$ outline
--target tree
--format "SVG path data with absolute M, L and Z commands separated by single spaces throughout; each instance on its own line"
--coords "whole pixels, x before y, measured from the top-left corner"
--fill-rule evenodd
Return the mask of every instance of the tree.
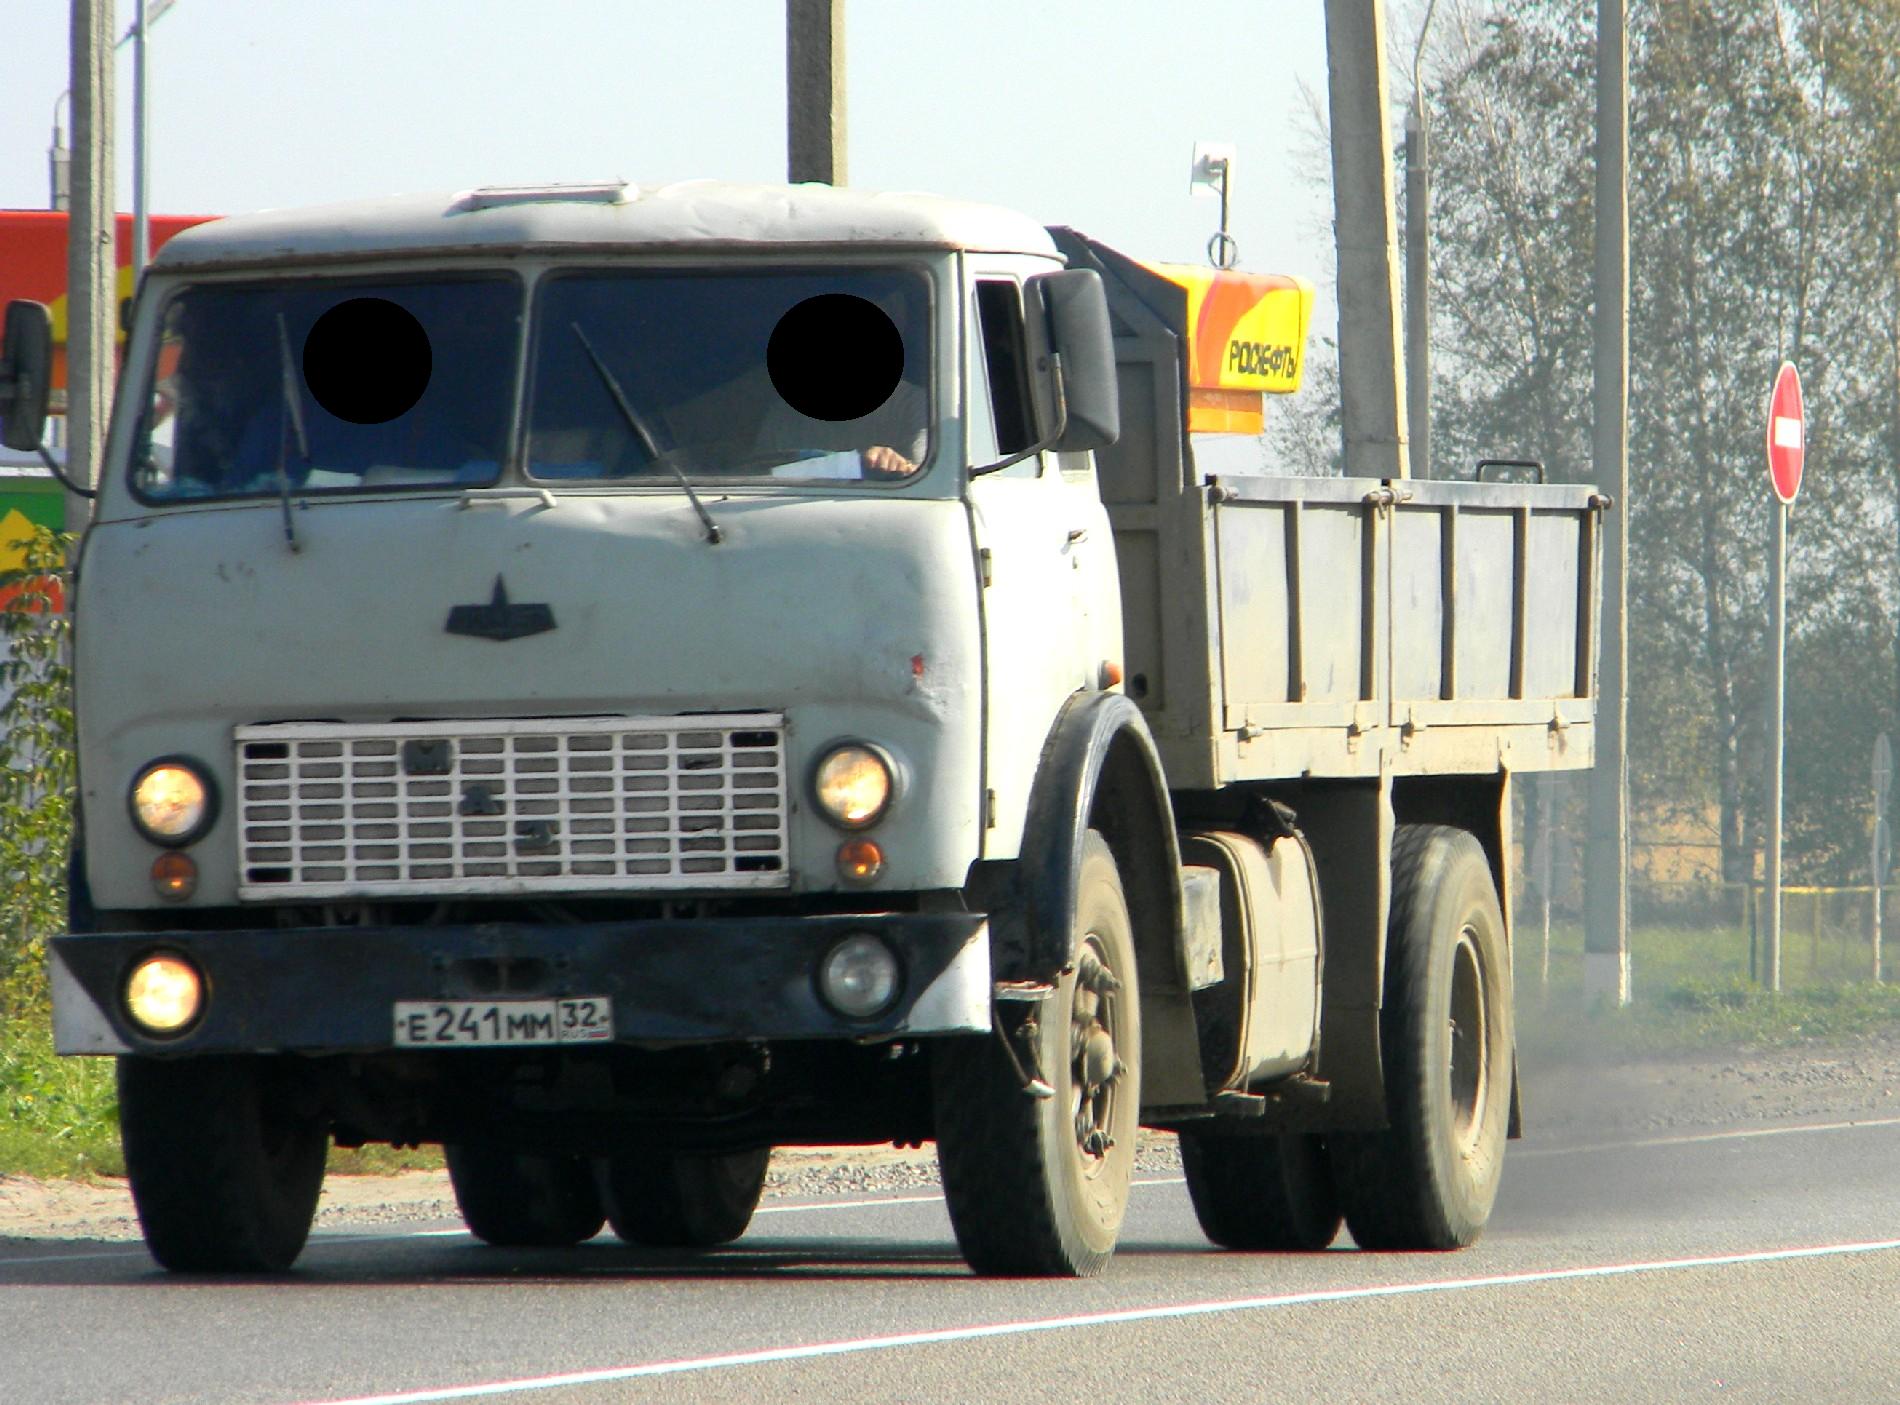
M 1869 153 L 1880 152 L 1882 180 L 1900 170 L 1900 105 L 1888 72 L 1900 33 L 1895 0 L 1857 9 L 1756 0 L 1653 0 L 1631 13 L 1631 553 L 1631 767 L 1634 804 L 1655 814 L 1712 818 L 1727 879 L 1749 877 L 1758 841 L 1768 499 L 1762 449 L 1767 388 L 1781 359 L 1798 359 L 1809 393 L 1811 455 L 1827 469 L 1809 476 L 1797 514 L 1790 588 L 1798 658 L 1837 657 L 1878 612 L 1877 638 L 1890 638 L 1893 469 L 1900 443 L 1900 368 L 1873 393 L 1862 367 L 1900 367 L 1900 314 L 1882 322 L 1865 291 L 1893 287 L 1892 198 L 1879 231 L 1867 229 Z M 1465 13 L 1431 96 L 1434 117 L 1435 437 L 1467 459 L 1511 439 L 1569 479 L 1588 476 L 1595 6 L 1584 0 L 1532 0 Z M 1789 792 L 1794 863 L 1832 865 L 1848 848 L 1823 815 L 1843 811 L 1837 791 L 1795 776 Z M 1850 70 L 1839 54 L 1848 45 L 1886 56 Z M 1892 715 L 1891 680 L 1864 713 Z

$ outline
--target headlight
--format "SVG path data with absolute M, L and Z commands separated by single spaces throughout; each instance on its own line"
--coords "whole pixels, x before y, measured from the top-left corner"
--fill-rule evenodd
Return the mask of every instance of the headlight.
M 814 775 L 813 789 L 818 806 L 828 819 L 845 829 L 862 829 L 876 822 L 886 811 L 894 789 L 891 765 L 877 750 L 863 744 L 852 743 L 835 746 L 821 760 Z
M 130 794 L 131 815 L 142 835 L 157 844 L 173 847 L 185 845 L 200 837 L 215 819 L 215 794 L 208 780 L 195 765 L 181 759 L 169 758 L 151 763 L 138 774 Z
M 204 1006 L 204 981 L 196 967 L 181 955 L 161 952 L 144 957 L 130 973 L 124 989 L 125 1012 L 143 1033 L 159 1038 L 180 1034 L 196 1021 Z
M 839 1015 L 858 1020 L 873 1019 L 890 1008 L 899 993 L 901 974 L 896 956 L 880 938 L 864 933 L 849 935 L 832 947 L 819 966 L 818 985 L 821 996 Z

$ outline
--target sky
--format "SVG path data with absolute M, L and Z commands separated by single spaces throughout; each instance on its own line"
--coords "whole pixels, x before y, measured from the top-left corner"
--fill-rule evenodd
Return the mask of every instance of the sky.
M 154 213 L 228 213 L 408 191 L 456 190 L 478 185 L 623 178 L 643 185 L 699 177 L 761 182 L 785 179 L 784 0 L 179 0 L 149 31 L 151 202 Z M 1197 140 L 1236 146 L 1232 223 L 1243 268 L 1330 278 L 1329 207 L 1305 89 L 1324 97 L 1324 9 L 1319 0 L 1066 0 L 846 0 L 848 175 L 851 185 L 985 200 L 1081 229 L 1140 258 L 1202 263 L 1219 202 L 1189 195 L 1189 168 Z M 68 6 L 63 0 L 0 0 L 0 208 L 46 208 L 49 194 L 47 155 L 55 102 L 68 83 Z M 117 65 L 119 207 L 131 210 L 131 45 Z M 117 0 L 119 32 L 134 14 L 133 0 Z

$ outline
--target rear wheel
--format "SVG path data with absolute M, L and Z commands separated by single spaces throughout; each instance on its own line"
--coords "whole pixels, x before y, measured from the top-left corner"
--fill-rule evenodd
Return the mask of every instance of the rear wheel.
M 772 1150 L 767 1147 L 745 1152 L 711 1155 L 656 1154 L 616 1156 L 607 1160 L 604 1179 L 608 1217 L 617 1236 L 628 1243 L 656 1247 L 711 1247 L 731 1242 L 745 1233 L 761 1196 Z
M 1484 851 L 1469 832 L 1439 825 L 1402 825 L 1395 831 L 1385 993 L 1380 1026 L 1389 1122 L 1384 1132 L 1333 1134 L 1327 1139 L 1346 1221 L 1361 1248 L 1448 1250 L 1473 1243 L 1488 1222 L 1500 1180 L 1509 1112 L 1513 1039 L 1510 976 L 1502 915 Z
M 469 1231 L 487 1243 L 502 1247 L 567 1247 L 596 1236 L 606 1219 L 590 1162 L 580 1157 L 524 1154 L 490 1144 L 470 1143 L 445 1145 L 444 1153 L 458 1205 Z
M 292 1070 L 267 1058 L 211 1057 L 172 1061 L 122 1056 L 117 1069 L 122 1144 L 131 1191 L 147 1245 L 157 1262 L 172 1271 L 227 1272 L 281 1271 L 293 1264 L 307 1238 L 322 1187 L 329 1137 L 319 1111 L 305 1104 Z
M 1028 1095 L 1011 1057 L 996 1036 L 937 1041 L 933 1049 L 933 1086 L 938 1150 L 946 1197 L 959 1246 L 972 1268 L 982 1274 L 1084 1276 L 1100 1273 L 1113 1252 L 1125 1212 L 1132 1176 L 1139 1107 L 1140 1023 L 1132 927 L 1115 860 L 1102 836 L 1090 831 L 1084 848 L 1073 942 L 1074 959 L 1021 1035 L 1011 1035 L 1019 1049 L 1027 1047 L 1055 1096 L 1039 1100 Z
M 1180 1141 L 1183 1164 L 1191 1199 L 1204 1232 L 1216 1244 L 1239 1250 L 1319 1251 L 1328 1247 L 1338 1234 L 1342 1219 L 1324 1141 L 1312 1135 L 1263 1136 L 1214 1131 L 1183 1131 Z

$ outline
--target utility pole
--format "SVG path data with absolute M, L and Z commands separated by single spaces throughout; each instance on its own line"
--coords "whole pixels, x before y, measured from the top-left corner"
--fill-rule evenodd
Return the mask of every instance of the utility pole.
M 846 153 L 845 37 L 844 20 L 845 0 L 787 0 L 788 179 L 793 183 L 816 182 L 839 186 L 847 184 Z
M 129 260 L 135 281 L 142 273 L 150 254 L 148 197 L 149 187 L 149 138 L 147 121 L 149 95 L 147 61 L 147 29 L 152 16 L 147 7 L 147 0 L 133 0 L 136 11 L 132 29 L 134 44 L 133 71 L 133 241 Z
M 1339 313 L 1339 348 L 1345 468 L 1349 475 L 1392 480 L 1409 476 L 1405 421 L 1405 370 L 1401 359 L 1396 220 L 1385 60 L 1386 27 L 1382 0 L 1325 0 Z
M 51 145 L 48 154 L 50 197 L 49 209 L 56 211 L 69 210 L 71 202 L 70 174 L 71 154 L 59 116 L 59 106 L 69 98 L 69 93 L 62 93 L 55 105 Z
M 1407 268 L 1405 310 L 1407 353 L 1406 365 L 1410 467 L 1414 477 L 1431 477 L 1430 458 L 1430 158 L 1429 123 L 1422 83 L 1422 58 L 1438 0 L 1431 0 L 1421 25 L 1412 67 L 1413 98 L 1405 121 L 1406 169 L 1405 179 Z
M 91 486 L 96 480 L 111 399 L 117 319 L 114 238 L 116 219 L 113 149 L 113 0 L 71 0 L 70 54 L 73 134 L 72 205 L 69 221 L 67 371 L 67 472 L 80 486 Z M 68 494 L 66 519 L 69 530 L 82 529 L 89 515 L 86 501 Z
M 1603 517 L 1604 573 L 1596 719 L 1596 764 L 1591 776 L 1585 894 L 1584 998 L 1588 1004 L 1606 998 L 1618 1006 L 1629 1004 L 1627 688 L 1627 455 L 1629 262 L 1628 257 L 1628 187 L 1627 20 L 1624 0 L 1598 0 L 1595 314 L 1593 455 L 1598 489 L 1614 501 Z

